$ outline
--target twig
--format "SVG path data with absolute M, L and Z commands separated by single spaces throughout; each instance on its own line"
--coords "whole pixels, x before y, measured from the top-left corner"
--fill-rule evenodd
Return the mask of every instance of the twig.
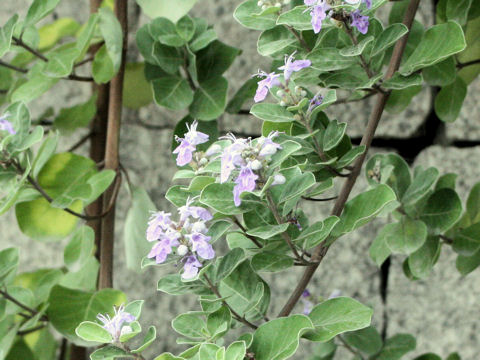
M 454 240 L 444 235 L 439 235 L 439 238 L 442 239 L 444 243 L 451 245 L 453 244 Z
M 386 103 L 390 94 L 390 90 L 386 92 L 378 94 L 378 98 L 368 123 L 365 133 L 360 144 L 366 146 L 366 151 L 356 160 L 350 177 L 348 177 L 343 186 L 331 214 L 339 216 L 342 213 L 347 200 L 359 175 L 379 122 L 383 113 Z M 279 313 L 279 317 L 284 316 L 288 316 L 300 298 L 314 274 L 319 265 L 324 258 L 328 250 L 329 246 L 323 242 L 315 248 L 311 259 L 319 263 L 306 268 L 302 277 L 285 305 Z M 385 78 L 385 80 L 390 79 L 397 70 L 401 62 L 409 34 L 409 32 L 396 43 Z M 420 0 L 410 0 L 409 4 L 404 17 L 403 23 L 410 30 L 419 5 Z
M 48 58 L 47 58 L 42 54 L 38 51 L 30 47 L 30 46 L 23 42 L 23 40 L 14 36 L 12 38 L 14 41 L 15 45 L 19 46 L 23 48 L 41 60 L 45 62 L 48 62 Z
M 46 325 L 44 324 L 40 324 L 42 325 L 39 325 L 30 329 L 25 330 L 21 331 L 18 331 L 17 334 L 19 336 L 24 336 L 42 329 L 46 327 Z
M 232 218 L 232 219 L 235 224 L 241 229 L 245 236 L 255 244 L 258 248 L 262 248 L 263 246 L 259 241 L 252 236 L 248 234 L 246 229 L 234 215 Z
M 89 132 L 89 133 L 85 135 L 74 144 L 66 151 L 68 152 L 72 152 L 79 148 L 81 146 L 91 138 L 92 134 L 92 132 Z
M 253 329 L 257 329 L 259 327 L 245 319 L 245 317 L 240 316 L 236 311 L 231 308 L 229 304 L 225 301 L 219 292 L 217 288 L 211 281 L 208 276 L 204 274 L 203 276 L 212 292 L 219 298 L 224 306 L 228 307 L 231 313 L 236 320 L 240 322 Z
M 123 35 L 122 48 L 122 58 L 120 67 L 118 72 L 112 80 L 110 84 L 107 132 L 105 150 L 105 168 L 119 171 L 119 143 L 122 109 L 123 86 L 128 35 L 128 7 L 127 0 L 115 0 L 114 7 L 115 14 L 121 26 Z M 115 207 L 116 203 L 115 188 L 111 187 L 103 194 L 103 207 L 104 211 L 108 209 L 108 214 L 102 219 L 101 230 L 100 255 L 100 265 L 98 285 L 98 289 L 109 288 L 113 287 L 113 270 L 115 219 Z
M 89 57 L 75 64 L 74 67 L 75 68 L 79 67 L 85 64 L 94 60 L 94 56 L 90 56 L 92 57 Z
M 309 201 L 318 202 L 325 202 L 337 199 L 338 197 L 339 196 L 335 196 L 327 198 L 320 198 L 304 197 L 302 195 L 302 199 Z
M 296 38 L 300 43 L 303 48 L 308 52 L 311 52 L 311 49 L 303 38 L 293 27 L 286 25 L 285 26 Z
M 25 310 L 30 313 L 32 317 L 38 314 L 38 311 L 32 308 L 31 308 L 24 304 L 19 301 L 6 292 L 8 291 L 0 290 L 0 295 L 4 297 L 7 300 L 15 304 L 19 307 Z M 48 321 L 48 319 L 47 315 L 42 315 L 40 318 L 41 321 Z
M 468 66 L 476 65 L 480 64 L 480 59 L 476 59 L 476 60 L 469 61 L 464 63 L 459 63 L 456 65 L 458 69 L 461 69 Z
M 58 359 L 61 360 L 67 360 L 66 357 L 67 352 L 67 348 L 68 342 L 66 338 L 63 338 L 61 344 L 60 351 Z
M 1 60 L 0 61 L 0 66 L 2 66 L 18 72 L 23 73 L 27 73 L 28 71 L 29 70 L 25 69 L 12 65 Z
M 358 46 L 358 41 L 356 37 L 353 33 L 349 25 L 345 19 L 344 18 L 343 22 L 345 30 L 347 34 L 351 40 L 354 46 Z M 362 54 L 361 54 L 357 57 L 359 57 L 361 64 L 362 67 L 365 71 L 368 77 L 368 78 L 372 78 L 373 74 L 366 60 Z

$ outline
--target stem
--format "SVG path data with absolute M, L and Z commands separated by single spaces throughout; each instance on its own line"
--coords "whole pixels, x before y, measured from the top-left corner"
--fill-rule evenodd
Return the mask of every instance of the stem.
M 1 290 L 0 291 L 0 295 L 7 300 L 11 302 L 30 313 L 32 317 L 38 314 L 38 311 L 25 305 L 10 295 L 7 291 Z M 46 315 L 42 315 L 40 318 L 41 321 L 48 321 L 48 317 Z
M 219 298 L 224 306 L 228 307 L 234 318 L 238 321 L 253 329 L 257 329 L 258 327 L 241 316 L 230 307 L 226 301 L 222 299 L 222 297 L 217 288 L 211 281 L 208 276 L 204 274 L 203 276 L 212 292 Z
M 347 34 L 351 40 L 354 46 L 358 46 L 358 40 L 352 31 L 346 20 L 343 20 L 344 27 Z M 362 54 L 360 54 L 359 57 L 362 68 L 364 69 L 368 77 L 371 78 L 373 77 L 373 74 L 366 60 Z
M 325 202 L 334 200 L 338 198 L 338 196 L 333 196 L 335 197 L 323 198 L 319 199 L 319 198 L 306 197 L 302 197 L 302 199 L 309 201 L 318 202 Z
M 311 49 L 303 38 L 293 27 L 286 25 L 285 26 L 296 38 L 300 43 L 303 48 L 308 52 L 311 52 Z
M 27 330 L 19 331 L 17 333 L 18 336 L 24 336 L 42 329 L 46 327 L 45 323 L 37 326 Z
M 332 215 L 340 216 L 342 212 L 359 174 L 374 136 L 375 132 L 384 110 L 387 101 L 391 91 L 378 93 L 377 101 L 368 122 L 366 131 L 361 141 L 361 145 L 366 146 L 366 150 L 356 161 L 350 177 L 345 182 L 332 211 Z M 302 277 L 285 305 L 278 316 L 288 316 L 298 301 L 301 295 L 308 285 L 316 270 L 327 253 L 329 246 L 323 242 L 315 248 L 312 256 L 312 260 L 318 263 L 306 268 Z M 391 78 L 398 69 L 405 49 L 409 34 L 409 32 L 396 43 L 385 78 L 386 81 Z M 410 0 L 409 4 L 404 17 L 403 23 L 410 30 L 419 5 L 420 0 Z
M 25 43 L 23 41 L 21 38 L 18 38 L 14 36 L 12 38 L 17 46 L 19 46 L 23 48 L 41 60 L 45 62 L 48 62 L 48 58 L 47 58 L 42 54 Z
M 468 66 L 476 65 L 480 64 L 480 59 L 476 59 L 476 60 L 469 61 L 464 63 L 458 63 L 457 66 L 458 69 L 461 69 Z
M 67 151 L 68 152 L 72 152 L 79 148 L 81 146 L 86 142 L 92 137 L 92 132 L 89 132 L 89 133 L 85 135 L 79 140 L 70 147 Z
M 110 85 L 108 115 L 107 134 L 105 152 L 105 168 L 118 171 L 119 167 L 119 144 L 120 126 L 122 110 L 123 84 L 125 68 L 125 60 L 127 47 L 128 33 L 127 4 L 127 0 L 116 0 L 114 8 L 116 16 L 121 24 L 123 35 L 122 62 L 118 73 L 112 80 Z M 115 189 L 111 187 L 103 194 L 103 202 L 104 210 L 107 209 L 109 203 L 113 200 L 111 211 L 103 218 L 101 227 L 100 260 L 100 268 L 98 285 L 99 289 L 110 288 L 113 286 L 113 263 L 114 241 L 115 219 Z
M 26 73 L 29 71 L 26 69 L 20 68 L 5 62 L 1 60 L 0 61 L 0 66 L 2 66 L 18 72 L 22 73 Z
M 262 248 L 263 246 L 256 238 L 252 236 L 247 234 L 247 230 L 246 229 L 234 215 L 232 218 L 232 219 L 235 224 L 241 229 L 245 236 L 255 244 L 258 248 Z

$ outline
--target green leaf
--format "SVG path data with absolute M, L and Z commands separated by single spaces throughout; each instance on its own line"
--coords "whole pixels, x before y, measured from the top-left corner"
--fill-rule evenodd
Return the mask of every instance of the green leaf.
M 344 136 L 347 125 L 346 123 L 340 123 L 336 120 L 332 120 L 328 125 L 326 130 L 324 134 L 323 143 L 323 147 L 325 151 L 331 150 L 337 146 L 340 142 Z
M 299 31 L 310 30 L 312 29 L 311 16 L 308 11 L 304 11 L 308 8 L 305 6 L 297 6 L 292 9 L 288 11 L 281 13 L 277 20 L 277 25 L 286 25 L 290 26 Z
M 219 309 L 211 313 L 207 317 L 207 330 L 210 335 L 210 340 L 213 341 L 223 336 L 230 328 L 231 321 L 232 317 L 229 309 L 225 306 L 221 306 Z
M 59 47 L 48 53 L 47 57 L 48 61 L 42 71 L 43 74 L 49 77 L 58 78 L 67 76 L 72 73 L 73 65 L 75 60 L 78 56 L 78 52 L 73 43 L 68 43 L 64 45 Z
M 34 25 L 53 11 L 60 1 L 61 0 L 34 0 L 30 6 L 27 13 L 23 26 L 24 29 L 32 25 Z
M 452 83 L 443 87 L 437 95 L 435 99 L 435 111 L 437 115 L 442 121 L 447 122 L 454 122 L 458 117 L 462 108 L 465 98 L 467 94 L 467 86 L 463 80 L 458 76 L 455 81 Z
M 253 98 L 255 94 L 257 87 L 257 79 L 251 78 L 244 83 L 240 89 L 236 92 L 234 96 L 229 102 L 226 109 L 227 113 L 235 114 L 239 112 L 246 101 Z
M 261 325 L 255 332 L 253 336 L 253 341 L 249 349 L 255 354 L 255 360 L 281 360 L 286 359 L 295 353 L 299 345 L 300 338 L 305 331 L 313 328 L 313 325 L 309 318 L 303 315 L 292 315 L 288 317 L 275 319 Z
M 192 39 L 195 33 L 195 24 L 191 17 L 190 18 L 187 14 L 177 21 L 176 25 L 175 25 L 177 33 L 179 34 L 181 38 L 188 42 Z
M 350 57 L 357 56 L 361 55 L 364 51 L 367 45 L 374 40 L 374 36 L 367 36 L 355 45 L 350 46 L 340 49 L 340 54 L 343 56 Z
M 94 252 L 95 244 L 95 235 L 93 230 L 91 227 L 84 225 L 76 230 L 71 239 L 67 245 L 64 250 L 64 262 L 68 269 L 73 272 L 79 271 Z
M 271 157 L 271 161 L 269 165 L 270 168 L 273 169 L 281 165 L 286 159 L 297 151 L 301 149 L 303 147 L 298 143 L 294 141 L 288 140 L 281 144 L 283 148 Z
M 407 217 L 403 217 L 399 223 L 389 224 L 385 226 L 381 233 L 384 238 L 384 240 L 393 253 L 410 254 L 416 251 L 424 244 L 427 238 L 427 226 L 421 221 L 417 220 L 413 220 Z
M 123 88 L 123 106 L 133 109 L 138 109 L 151 103 L 153 99 L 152 90 L 149 83 L 146 79 L 145 74 L 145 63 L 126 63 L 125 74 Z
M 323 221 L 317 222 L 307 228 L 301 232 L 299 236 L 295 240 L 295 242 L 304 243 L 304 248 L 309 249 L 313 248 L 322 242 L 328 237 L 335 226 L 340 220 L 337 216 L 330 216 Z
M 433 193 L 428 199 L 426 204 L 421 213 L 420 218 L 428 227 L 429 233 L 436 234 L 440 234 L 450 229 L 460 218 L 462 211 L 462 206 L 461 201 L 458 195 L 454 190 L 447 188 L 443 188 Z
M 364 328 L 370 325 L 373 310 L 353 299 L 346 297 L 340 297 L 327 300 L 314 307 L 309 315 L 315 327 L 315 331 L 307 333 L 306 337 L 314 341 L 325 342 L 331 339 L 337 335 L 348 331 L 352 331 Z
M 238 49 L 227 45 L 219 41 L 215 41 L 197 53 L 196 66 L 196 70 L 198 74 L 198 79 L 201 84 L 210 80 L 213 78 L 217 78 L 225 72 L 232 64 L 241 51 Z
M 335 48 L 320 48 L 312 51 L 306 58 L 312 61 L 312 68 L 325 72 L 329 71 L 340 70 L 348 68 L 356 63 L 356 59 L 353 57 L 347 57 L 341 56 L 339 49 Z
M 442 360 L 439 356 L 432 353 L 426 353 L 428 354 L 424 354 L 415 358 L 414 360 Z
M 422 86 L 414 86 L 400 90 L 393 90 L 387 102 L 385 109 L 390 113 L 394 114 L 398 114 L 402 112 L 407 108 L 414 97 L 422 90 Z
M 259 11 L 259 8 L 256 0 L 249 0 L 240 4 L 235 10 L 233 15 L 235 19 L 242 25 L 250 29 L 259 30 L 264 30 L 272 28 L 276 25 L 276 18 L 275 14 L 268 14 L 260 16 L 252 16 Z
M 174 22 L 178 20 L 188 13 L 191 8 L 193 7 L 197 0 L 179 0 L 172 8 L 170 0 L 136 0 L 142 9 L 145 14 L 152 19 L 159 17 L 165 17 Z
M 172 328 L 178 333 L 184 336 L 189 338 L 198 340 L 207 339 L 207 334 L 203 330 L 206 325 L 204 321 L 201 317 L 204 314 L 200 312 L 189 312 L 187 313 L 181 314 L 176 317 L 172 320 Z
M 404 194 L 401 200 L 403 204 L 407 205 L 415 203 L 425 195 L 426 195 L 436 181 L 438 177 L 439 173 L 438 169 L 431 167 L 425 170 L 419 168 L 415 173 L 414 179 Z
M 261 120 L 278 123 L 293 122 L 294 120 L 294 114 L 286 110 L 283 106 L 277 104 L 263 103 L 258 104 L 254 104 L 251 108 L 250 113 Z
M 80 24 L 75 20 L 71 18 L 61 18 L 52 22 L 41 27 L 38 32 L 40 39 L 38 45 L 38 50 L 43 51 L 48 50 L 52 48 L 64 38 L 70 36 L 74 36 L 78 33 L 81 28 Z
M 112 314 L 114 305 L 118 306 L 125 302 L 125 296 L 122 292 L 111 289 L 106 289 L 96 292 L 87 292 L 70 289 L 60 286 L 56 286 L 52 289 L 48 301 L 50 305 L 47 311 L 48 318 L 57 331 L 58 331 L 68 339 L 78 345 L 92 345 L 87 342 L 83 341 L 76 336 L 75 329 L 81 321 L 94 321 L 99 313 L 107 313 Z
M 450 21 L 448 23 L 435 25 L 428 29 L 413 53 L 404 63 L 400 68 L 400 73 L 404 75 L 409 75 L 417 70 L 437 63 L 456 53 L 460 52 L 465 49 L 466 45 L 464 34 L 460 24 Z
M 272 29 L 266 30 L 260 35 L 257 45 L 257 49 L 259 54 L 263 56 L 271 56 L 280 52 L 289 52 L 285 49 L 297 42 L 296 38 L 294 37 L 288 29 L 283 26 L 277 26 Z
M 465 275 L 469 274 L 471 272 L 480 266 L 480 251 L 477 251 L 474 255 L 470 256 L 463 256 L 461 255 L 457 257 L 456 263 L 456 267 L 460 273 L 460 274 Z
M 275 272 L 283 270 L 292 267 L 294 264 L 294 259 L 288 255 L 275 253 L 275 252 L 262 251 L 262 252 L 253 256 L 251 260 L 251 264 L 253 269 L 257 272 Z
M 230 251 L 224 256 L 220 258 L 216 264 L 215 269 L 215 281 L 219 281 L 229 276 L 242 261 L 244 260 L 245 256 L 244 250 L 240 248 L 235 248 Z
M 96 104 L 97 96 L 92 96 L 87 102 L 71 107 L 61 109 L 57 117 L 55 118 L 54 123 L 55 128 L 59 129 L 63 133 L 70 133 L 78 128 L 83 127 L 87 127 L 94 117 L 97 111 Z
M 311 172 L 307 172 L 302 174 L 295 176 L 288 180 L 280 196 L 279 203 L 283 203 L 292 199 L 295 199 L 303 194 L 309 189 L 316 184 L 315 176 Z
M 57 78 L 50 78 L 42 74 L 36 74 L 31 77 L 24 83 L 14 90 L 11 96 L 11 102 L 22 102 L 27 103 L 35 99 L 47 91 L 56 84 L 60 80 Z
M 427 278 L 431 272 L 432 269 L 439 256 L 441 248 L 440 243 L 438 238 L 433 236 L 429 236 L 427 240 L 422 247 L 408 257 L 408 267 L 411 273 L 415 278 L 422 279 Z
M 396 72 L 393 77 L 383 82 L 382 86 L 387 89 L 392 89 L 399 90 L 414 86 L 418 86 L 423 84 L 423 79 L 421 74 L 414 74 L 407 76 L 403 76 Z
M 147 349 L 154 342 L 156 338 L 156 330 L 155 326 L 150 326 L 142 341 L 141 345 L 138 348 L 131 351 L 133 353 L 140 353 Z
M 250 194 L 242 196 L 242 202 L 239 207 L 235 206 L 233 199 L 233 190 L 234 184 L 228 183 L 221 184 L 219 183 L 214 183 L 207 186 L 202 192 L 200 198 L 201 203 L 225 215 L 234 215 L 243 213 L 251 210 L 258 206 L 259 202 L 259 199 Z
M 177 357 L 173 355 L 170 353 L 163 353 L 155 358 L 154 360 L 185 360 L 185 358 L 181 357 Z
M 231 274 L 220 282 L 219 287 L 219 291 L 222 297 L 227 298 L 225 300 L 234 311 L 250 320 L 256 320 L 262 318 L 268 308 L 270 300 L 270 291 L 267 284 L 254 272 L 248 260 L 235 268 Z M 260 297 L 256 297 L 256 294 L 260 294 Z
M 193 52 L 197 52 L 203 49 L 213 42 L 213 41 L 217 40 L 218 37 L 214 29 L 207 29 L 207 30 L 201 33 L 200 35 L 193 39 L 189 46 L 190 50 Z
M 457 58 L 460 63 L 466 63 L 470 61 L 476 61 L 480 56 L 480 37 L 479 39 L 478 34 L 480 27 L 480 17 L 476 17 L 475 19 L 472 19 L 467 23 L 465 35 L 466 39 L 467 47 L 464 51 L 457 55 Z M 459 71 L 459 75 L 468 85 L 477 77 L 480 72 L 480 64 L 465 67 Z M 478 5 L 474 4 L 478 10 Z
M 283 233 L 288 229 L 289 223 L 282 223 L 284 224 L 276 225 L 264 225 L 247 231 L 247 234 L 253 236 L 263 239 L 268 239 L 273 237 L 276 235 Z
M 333 236 L 336 237 L 344 233 L 350 232 L 367 223 L 382 212 L 382 211 L 397 200 L 395 194 L 391 188 L 382 184 L 371 190 L 362 193 L 346 203 L 345 208 L 340 218 L 341 222 L 339 224 L 333 231 Z
M 466 207 L 467 213 L 472 222 L 480 222 L 480 183 L 476 183 L 472 188 L 469 194 L 467 201 Z
M 348 332 L 343 335 L 344 341 L 349 345 L 370 356 L 374 355 L 380 351 L 383 345 L 382 339 L 375 327 L 371 326 L 352 332 Z
M 371 57 L 373 57 L 379 54 L 395 44 L 396 42 L 408 32 L 408 28 L 403 24 L 396 23 L 389 26 L 379 35 L 375 41 L 374 45 L 372 50 Z
M 79 34 L 78 34 L 76 47 L 79 53 L 79 59 L 83 59 L 90 45 L 92 39 L 94 35 L 99 19 L 99 15 L 95 13 L 96 14 L 91 14 L 89 20 L 81 30 Z
M 109 332 L 100 325 L 96 323 L 89 321 L 84 321 L 76 328 L 75 332 L 77 336 L 86 341 L 90 342 L 105 343 L 109 343 L 112 341 L 112 337 Z
M 116 71 L 113 63 L 109 55 L 105 44 L 96 52 L 92 65 L 92 75 L 96 83 L 106 83 L 110 81 L 115 75 Z
M 8 248 L 0 251 L 0 284 L 7 283 L 14 278 L 19 262 L 18 248 Z
M 160 17 L 153 20 L 149 25 L 151 34 L 155 40 L 165 45 L 173 47 L 179 47 L 184 46 L 186 42 L 178 33 L 176 27 L 174 23 L 168 19 L 164 17 Z
M 91 354 L 90 357 L 91 360 L 109 360 L 117 358 L 130 358 L 133 356 L 129 356 L 127 352 L 113 345 L 109 345 L 98 349 Z
M 454 235 L 453 249 L 461 255 L 466 256 L 473 256 L 480 248 L 480 223 L 477 223 L 462 229 Z
M 115 179 L 117 175 L 115 171 L 110 169 L 102 170 L 102 171 L 91 176 L 87 181 L 91 188 L 91 192 L 89 197 L 86 201 L 87 204 L 89 204 L 96 200 L 102 194 L 106 191 Z
M 181 295 L 186 294 L 191 292 L 198 293 L 202 293 L 206 291 L 206 287 L 200 281 L 196 281 L 182 282 L 180 274 L 172 274 L 163 277 L 158 281 L 157 290 L 171 295 Z
M 408 334 L 397 334 L 387 339 L 383 348 L 379 354 L 376 358 L 376 360 L 399 360 L 407 353 L 414 350 L 416 346 L 416 341 L 414 337 Z
M 236 341 L 232 343 L 231 343 L 226 350 L 225 355 L 225 360 L 243 360 L 245 356 L 246 352 L 246 346 L 245 341 Z
M 423 77 L 427 83 L 432 86 L 445 86 L 455 81 L 457 72 L 456 71 L 456 64 L 453 56 L 448 58 L 443 61 L 429 67 L 424 68 L 422 71 Z
M 98 10 L 99 16 L 99 21 L 98 26 L 105 42 L 106 50 L 111 61 L 113 65 L 114 73 L 116 73 L 120 67 L 121 62 L 122 58 L 123 37 L 122 28 L 114 13 L 108 8 L 103 7 Z
M 152 86 L 155 102 L 159 105 L 174 110 L 182 110 L 188 107 L 193 101 L 194 94 L 187 81 L 181 77 L 167 76 L 152 81 Z
M 378 182 L 374 177 L 378 177 L 380 174 L 380 183 L 389 185 L 395 192 L 398 198 L 401 198 L 411 183 L 411 179 L 410 168 L 403 158 L 396 154 L 377 154 L 368 160 L 366 167 L 366 174 L 368 182 L 372 186 L 376 186 Z M 392 171 L 385 171 L 392 167 L 393 167 Z
M 447 20 L 452 21 L 456 21 L 462 26 L 466 24 L 469 11 L 473 0 L 448 0 L 446 7 L 446 16 Z
M 193 101 L 189 108 L 191 116 L 200 120 L 213 120 L 219 117 L 224 112 L 226 105 L 226 101 L 228 86 L 228 82 L 223 76 L 216 76 L 199 84 L 199 86 L 194 95 Z
M 15 14 L 7 21 L 3 27 L 0 27 L 0 57 L 2 57 L 9 51 L 11 47 L 11 43 L 14 30 L 14 29 L 19 17 L 18 14 Z

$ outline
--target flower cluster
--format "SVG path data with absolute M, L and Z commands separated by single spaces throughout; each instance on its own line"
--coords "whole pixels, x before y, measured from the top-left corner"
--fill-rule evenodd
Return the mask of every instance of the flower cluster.
M 0 131 L 7 131 L 8 133 L 13 135 L 17 133 L 16 132 L 13 127 L 13 126 L 9 120 L 8 122 L 7 118 L 10 116 L 9 113 L 3 114 L 5 115 L 0 116 Z
M 232 142 L 226 147 L 221 156 L 221 169 L 220 182 L 224 183 L 228 181 L 233 171 L 238 169 L 238 174 L 235 180 L 235 186 L 233 192 L 235 205 L 240 207 L 241 201 L 240 196 L 243 192 L 255 190 L 259 178 L 264 178 L 265 170 L 271 160 L 271 156 L 281 149 L 281 145 L 274 142 L 273 140 L 279 133 L 276 131 L 271 133 L 266 137 L 262 136 L 254 141 L 250 139 L 237 139 L 232 133 L 225 137 Z M 284 184 L 285 180 L 282 174 L 277 174 L 272 185 Z
M 196 150 L 196 146 L 203 143 L 207 142 L 209 140 L 209 136 L 197 130 L 198 122 L 194 121 L 189 127 L 188 123 L 187 126 L 188 132 L 184 134 L 184 138 L 176 137 L 176 141 L 180 143 L 178 147 L 173 151 L 174 154 L 178 154 L 177 157 L 176 162 L 178 166 L 183 166 L 191 162 L 193 158 L 193 154 Z
M 255 102 L 259 102 L 264 100 L 267 96 L 270 89 L 275 86 L 279 86 L 284 88 L 284 90 L 288 90 L 288 83 L 292 74 L 312 65 L 310 60 L 294 60 L 295 52 L 289 56 L 286 56 L 284 65 L 278 68 L 278 69 L 283 71 L 283 76 L 286 83 L 284 86 L 280 81 L 279 78 L 281 75 L 274 72 L 270 73 L 263 72 L 261 71 L 254 76 L 264 77 L 265 78 L 258 82 L 258 87 L 254 99 Z
M 332 0 L 304 0 L 305 5 L 307 5 L 310 11 L 311 19 L 312 26 L 315 33 L 317 34 L 321 31 L 323 22 L 327 17 L 331 17 L 333 9 L 331 7 Z M 350 25 L 356 27 L 360 33 L 365 34 L 368 32 L 369 22 L 369 17 L 361 14 L 360 10 L 354 10 L 350 15 Z M 370 10 L 372 4 L 371 0 L 344 0 L 344 2 L 351 5 L 355 5 L 363 1 Z
M 117 308 L 115 306 L 114 309 L 115 314 L 112 318 L 107 314 L 98 314 L 97 319 L 103 323 L 102 327 L 108 331 L 112 337 L 113 342 L 118 342 L 121 336 L 128 333 L 132 332 L 131 326 L 125 326 L 125 324 L 135 321 L 135 317 L 131 314 L 125 311 L 124 306 L 122 305 Z
M 206 222 L 212 219 L 212 214 L 205 208 L 198 206 L 192 206 L 194 199 L 188 199 L 186 205 L 182 206 L 178 209 L 179 216 L 179 220 L 176 222 L 171 219 L 171 213 L 166 213 L 162 211 L 154 213 L 151 217 L 149 221 L 146 233 L 147 240 L 151 242 L 156 242 L 147 256 L 154 259 L 157 264 L 165 262 L 169 254 L 175 253 L 180 259 L 180 263 L 184 264 L 182 278 L 186 279 L 190 279 L 194 277 L 198 274 L 198 269 L 203 266 L 196 256 L 206 260 L 211 259 L 215 256 L 215 252 L 209 242 L 212 238 L 206 235 L 207 229 Z

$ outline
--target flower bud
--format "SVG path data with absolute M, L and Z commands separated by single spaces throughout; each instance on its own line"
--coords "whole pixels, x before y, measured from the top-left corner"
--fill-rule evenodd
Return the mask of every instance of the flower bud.
M 286 178 L 281 174 L 277 174 L 274 176 L 274 180 L 271 185 L 273 186 L 277 185 L 281 185 L 285 183 L 286 182 Z
M 260 153 L 261 156 L 269 156 L 273 155 L 277 152 L 277 148 L 276 146 L 271 144 L 267 144 L 267 145 L 263 147 Z
M 286 106 L 287 105 L 285 101 L 281 100 L 283 101 L 280 101 L 280 106 Z
M 263 5 L 261 8 L 263 10 L 265 10 L 269 7 L 267 5 Z
M 291 1 L 292 0 L 285 0 L 283 1 L 284 5 L 288 5 Z
M 259 7 L 263 6 L 264 2 L 260 0 L 260 1 L 257 2 L 257 4 Z
M 299 86 L 295 86 L 294 90 L 296 94 L 300 94 L 302 90 L 303 89 Z
M 256 159 L 251 162 L 250 161 L 250 166 L 252 170 L 259 170 L 263 167 L 261 162 L 260 161 Z
M 126 334 L 129 334 L 133 332 L 133 329 L 129 326 L 124 326 L 121 328 L 120 335 L 121 336 L 122 336 Z
M 188 251 L 188 247 L 182 244 L 183 245 L 179 245 L 177 249 L 177 254 L 181 256 L 182 256 L 186 255 Z
M 284 90 L 281 89 L 277 91 L 276 94 L 278 97 L 283 97 L 285 94 Z
M 307 95 L 307 92 L 304 90 L 301 91 L 301 96 L 304 97 Z
M 207 228 L 204 222 L 200 221 L 193 223 L 191 227 L 191 231 L 193 232 L 200 233 L 205 233 L 207 232 Z
M 281 3 L 280 2 L 276 2 L 278 3 L 275 3 L 275 7 L 281 7 Z

